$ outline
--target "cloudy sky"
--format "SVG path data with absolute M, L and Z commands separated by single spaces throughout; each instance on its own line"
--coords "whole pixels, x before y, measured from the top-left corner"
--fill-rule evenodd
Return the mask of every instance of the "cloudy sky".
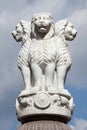
M 69 43 L 69 49 L 71 54 L 72 60 L 72 67 L 69 73 L 67 78 L 66 87 L 73 96 L 74 97 L 75 107 L 74 113 L 72 117 L 72 119 L 69 124 L 70 124 L 73 130 L 87 130 L 87 100 L 86 102 L 87 96 L 87 42 L 87 0 L 5 0 L 7 1 L 1 0 L 0 3 L 0 62 L 0 113 L 0 129 L 3 130 L 16 130 L 19 125 L 19 123 L 17 120 L 15 110 L 15 100 L 18 95 L 23 88 L 23 83 L 22 78 L 20 72 L 17 67 L 17 58 L 21 45 L 21 43 L 16 43 L 11 34 L 12 31 L 14 30 L 15 26 L 21 19 L 30 21 L 34 13 L 39 12 L 51 12 L 54 18 L 55 22 L 62 19 L 67 18 L 68 18 L 71 23 L 73 23 L 76 28 L 78 32 L 77 36 L 75 40 Z

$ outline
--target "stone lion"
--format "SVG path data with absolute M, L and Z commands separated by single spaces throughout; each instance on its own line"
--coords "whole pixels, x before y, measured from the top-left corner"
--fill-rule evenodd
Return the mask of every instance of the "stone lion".
M 14 32 L 13 35 L 17 42 L 18 41 L 22 41 L 23 44 L 21 49 L 19 53 L 18 60 L 18 66 L 21 70 L 23 77 L 25 85 L 25 89 L 28 90 L 32 87 L 36 88 L 38 90 L 52 90 L 54 87 L 54 89 L 59 91 L 64 90 L 64 86 L 66 75 L 71 65 L 71 60 L 70 56 L 66 42 L 66 40 L 73 40 L 75 37 L 77 32 L 73 25 L 66 20 L 62 20 L 56 23 L 54 23 L 53 19 L 50 13 L 38 13 L 40 14 L 35 14 L 33 18 L 32 19 L 31 24 L 25 21 L 26 22 L 20 22 L 20 26 L 16 27 L 16 31 L 17 35 L 16 37 Z M 18 29 L 19 27 L 21 30 L 22 31 L 17 31 Z M 33 83 L 32 84 L 30 78 L 32 78 Z M 19 35 L 19 39 L 18 37 Z
M 25 88 L 25 90 L 29 90 L 31 88 L 30 75 L 30 67 L 28 63 L 28 54 L 30 43 L 30 37 L 29 39 L 30 31 L 30 22 L 29 22 L 22 20 L 21 19 L 20 23 L 17 24 L 15 29 L 12 33 L 13 36 L 16 41 L 18 42 L 22 41 L 22 45 L 20 51 L 18 55 L 18 67 L 20 70 L 22 74 L 24 82 Z
M 31 25 L 31 42 L 29 50 L 29 62 L 31 67 L 32 73 L 34 77 L 35 81 L 35 86 L 39 87 L 39 88 L 43 87 L 43 82 L 42 84 L 43 76 L 44 74 L 45 78 L 45 85 L 44 83 L 45 88 L 44 89 L 46 90 L 54 88 L 54 84 L 53 82 L 55 78 L 54 79 L 54 75 L 56 75 L 57 81 L 56 80 L 56 85 L 57 89 L 62 90 L 64 90 L 64 84 L 66 75 L 71 65 L 71 60 L 68 49 L 66 44 L 66 40 L 72 40 L 74 39 L 76 35 L 76 31 L 71 23 L 70 23 L 66 20 L 59 21 L 55 25 L 53 19 L 50 13 L 39 13 L 41 14 L 37 14 L 32 18 Z

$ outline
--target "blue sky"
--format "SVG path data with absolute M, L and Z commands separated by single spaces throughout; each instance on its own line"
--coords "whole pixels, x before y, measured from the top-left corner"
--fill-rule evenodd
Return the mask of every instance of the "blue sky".
M 35 0 L 9 0 L 3 1 L 4 0 L 0 1 L 0 61 L 1 59 L 0 66 L 0 117 L 0 126 L 1 130 L 16 130 L 19 125 L 19 121 L 18 123 L 15 111 L 15 102 L 16 98 L 20 92 L 23 88 L 23 83 L 21 75 L 17 67 L 17 58 L 21 45 L 21 43 L 16 43 L 11 34 L 12 31 L 14 30 L 15 26 L 21 19 L 30 21 L 34 13 L 41 12 L 51 12 L 54 18 L 55 22 L 62 19 L 67 18 L 68 18 L 71 23 L 73 23 L 76 28 L 78 32 L 76 39 L 70 43 L 68 42 L 71 55 L 72 59 L 72 67 L 69 73 L 67 78 L 66 87 L 70 92 L 74 98 L 75 105 L 74 115 L 73 113 L 72 119 L 69 123 L 71 126 L 73 130 L 87 130 L 87 101 L 86 103 L 87 95 L 87 42 L 87 0 Z

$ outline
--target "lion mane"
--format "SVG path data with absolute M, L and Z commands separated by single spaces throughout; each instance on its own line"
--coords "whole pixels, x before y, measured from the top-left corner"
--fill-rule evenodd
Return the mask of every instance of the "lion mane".
M 40 65 L 40 66 L 42 69 L 44 65 L 45 67 L 48 63 L 53 62 L 55 62 L 55 58 L 56 56 L 55 51 L 56 49 L 54 43 L 55 30 L 55 26 L 53 20 L 53 19 L 49 13 L 40 13 L 42 14 L 34 15 L 33 19 L 32 17 L 31 26 L 31 40 L 32 38 L 29 50 L 29 63 L 33 63 L 35 62 Z M 45 34 L 42 29 L 42 32 L 40 32 L 36 29 L 38 28 L 44 28 L 42 27 L 46 28 Z

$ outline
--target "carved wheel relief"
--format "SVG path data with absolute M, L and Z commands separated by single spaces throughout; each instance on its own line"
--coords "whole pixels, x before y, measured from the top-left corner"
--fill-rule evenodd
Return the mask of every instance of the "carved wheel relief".
M 35 97 L 35 105 L 39 108 L 43 108 L 41 109 L 47 108 L 50 104 L 50 100 L 49 95 L 45 92 L 42 92 L 38 93 Z

